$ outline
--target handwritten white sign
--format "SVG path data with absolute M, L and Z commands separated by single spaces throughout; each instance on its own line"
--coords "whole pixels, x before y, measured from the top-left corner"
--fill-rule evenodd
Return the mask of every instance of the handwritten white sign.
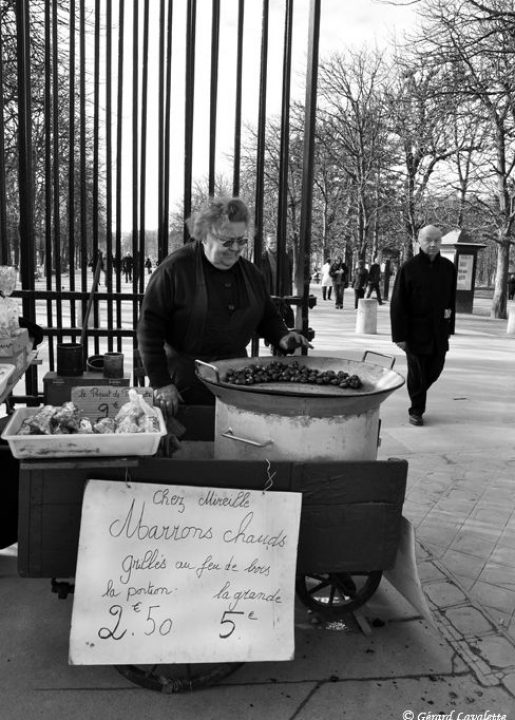
M 81 386 L 73 387 L 71 393 L 71 399 L 84 414 L 91 419 L 96 422 L 106 417 L 115 417 L 123 405 L 129 401 L 128 386 L 119 386 L 101 385 L 99 386 Z M 145 387 L 132 388 L 140 394 L 149 405 L 153 406 L 153 388 Z
M 294 594 L 296 558 L 302 495 L 297 493 L 272 492 L 108 481 L 89 480 L 84 493 L 70 641 L 70 664 L 186 663 L 291 660 L 294 650 Z

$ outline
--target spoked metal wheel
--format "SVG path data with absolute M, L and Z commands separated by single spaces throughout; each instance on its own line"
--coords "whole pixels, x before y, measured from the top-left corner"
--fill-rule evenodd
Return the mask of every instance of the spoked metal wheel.
M 304 605 L 326 619 L 333 620 L 343 619 L 345 615 L 363 605 L 373 594 L 379 585 L 382 575 L 382 571 L 372 571 L 360 573 L 316 573 L 297 576 L 296 585 L 297 594 Z
M 148 689 L 170 694 L 192 691 L 218 683 L 243 665 L 243 663 L 229 663 L 154 665 L 121 665 L 115 666 L 118 672 L 132 682 Z

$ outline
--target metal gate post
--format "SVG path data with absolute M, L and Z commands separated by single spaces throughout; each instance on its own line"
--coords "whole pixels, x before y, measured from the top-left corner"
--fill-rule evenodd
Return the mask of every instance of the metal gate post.
M 301 215 L 300 222 L 299 257 L 304 261 L 303 274 L 303 287 L 301 313 L 302 326 L 301 331 L 307 338 L 309 327 L 309 296 L 310 274 L 310 254 L 311 234 L 314 157 L 318 65 L 320 20 L 321 0 L 311 0 L 309 24 L 308 53 L 308 60 L 306 84 L 304 144 Z M 302 348 L 302 354 L 307 354 L 307 348 Z
M 20 244 L 20 271 L 23 289 L 34 289 L 34 194 L 32 152 L 31 113 L 31 80 L 29 0 L 16 0 L 17 49 L 18 71 L 18 167 L 19 189 L 19 222 Z M 34 297 L 25 296 L 23 300 L 23 315 L 31 320 L 35 320 L 35 306 Z
M 23 288 L 31 291 L 22 300 L 23 316 L 30 321 L 35 321 L 35 245 L 34 222 L 34 191 L 32 151 L 30 37 L 29 0 L 16 0 L 18 106 L 18 165 L 19 211 L 20 259 L 20 272 Z M 37 395 L 37 367 L 30 367 L 26 374 L 26 390 L 28 395 Z

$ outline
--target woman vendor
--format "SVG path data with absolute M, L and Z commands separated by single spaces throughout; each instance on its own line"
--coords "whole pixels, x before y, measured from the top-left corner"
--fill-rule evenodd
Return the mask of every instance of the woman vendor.
M 253 264 L 240 255 L 248 242 L 249 210 L 239 198 L 214 199 L 193 218 L 188 221 L 191 236 L 195 240 L 172 253 L 159 264 L 149 281 L 143 302 L 137 332 L 139 349 L 144 367 L 154 391 L 155 402 L 168 414 L 176 414 L 180 402 L 191 404 L 213 404 L 215 398 L 196 377 L 194 360 L 212 361 L 247 356 L 246 348 L 254 334 L 264 337 L 269 343 L 287 352 L 299 346 L 312 347 L 299 332 L 288 330 L 267 292 L 263 275 Z

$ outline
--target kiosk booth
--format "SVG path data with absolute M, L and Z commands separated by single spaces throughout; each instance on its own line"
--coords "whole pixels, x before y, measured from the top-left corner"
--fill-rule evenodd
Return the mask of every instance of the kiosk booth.
M 477 259 L 478 252 L 484 248 L 485 244 L 472 242 L 469 234 L 464 230 L 457 228 L 442 237 L 441 254 L 455 263 L 457 270 L 456 312 L 472 314 L 473 306 Z

